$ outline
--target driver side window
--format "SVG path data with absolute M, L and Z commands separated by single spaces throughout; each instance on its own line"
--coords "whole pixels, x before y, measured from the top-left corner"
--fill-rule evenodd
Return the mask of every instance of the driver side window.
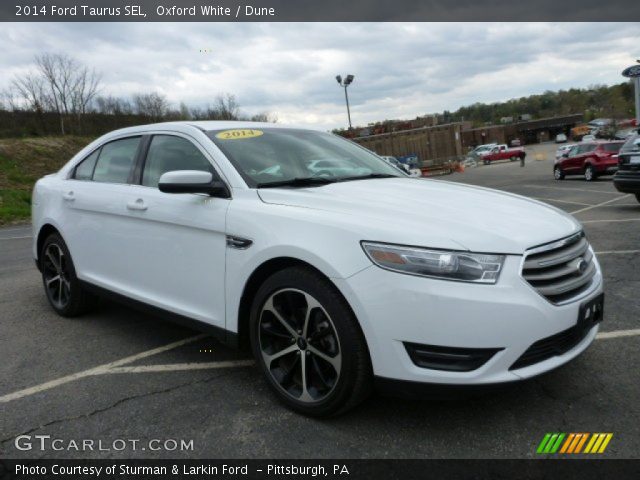
M 161 176 L 166 172 L 180 170 L 196 170 L 209 172 L 216 176 L 216 174 L 211 164 L 194 144 L 184 138 L 168 135 L 154 135 L 151 140 L 143 170 L 142 185 L 152 187 L 157 187 Z

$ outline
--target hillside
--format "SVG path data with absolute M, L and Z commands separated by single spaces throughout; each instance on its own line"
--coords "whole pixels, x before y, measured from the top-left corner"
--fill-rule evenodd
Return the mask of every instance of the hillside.
M 44 175 L 55 172 L 78 151 L 91 141 L 91 138 L 70 136 L 64 137 L 42 137 L 34 138 L 0 139 L 0 225 L 27 220 L 30 216 L 30 200 L 32 187 L 36 180 Z

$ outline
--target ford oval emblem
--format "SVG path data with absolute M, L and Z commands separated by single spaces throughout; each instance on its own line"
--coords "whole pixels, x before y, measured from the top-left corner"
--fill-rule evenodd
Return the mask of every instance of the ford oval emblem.
M 634 66 L 627 67 L 622 73 L 623 76 L 630 78 L 640 77 L 640 65 L 632 65 Z
M 588 267 L 588 264 L 582 257 L 576 265 L 576 269 L 579 274 L 583 274 L 586 271 Z

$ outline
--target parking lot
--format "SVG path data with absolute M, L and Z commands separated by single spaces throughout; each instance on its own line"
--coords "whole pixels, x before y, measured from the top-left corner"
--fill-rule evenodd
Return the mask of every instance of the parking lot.
M 0 453 L 7 458 L 162 458 L 534 458 L 536 447 L 546 432 L 613 432 L 613 437 L 604 458 L 640 458 L 640 295 L 640 205 L 633 196 L 618 193 L 607 176 L 589 184 L 578 177 L 555 182 L 552 173 L 554 144 L 529 147 L 526 168 L 510 162 L 481 166 L 440 179 L 495 188 L 541 200 L 573 214 L 582 224 L 605 272 L 605 319 L 594 345 L 572 363 L 544 376 L 476 397 L 412 401 L 376 396 L 344 416 L 328 420 L 312 420 L 283 409 L 276 401 L 246 355 L 220 346 L 212 338 L 106 301 L 98 311 L 82 318 L 69 320 L 56 316 L 48 305 L 31 254 L 30 228 L 17 226 L 0 229 Z M 20 434 L 43 435 L 69 440 L 92 439 L 110 447 L 115 439 L 140 439 L 140 446 L 150 439 L 193 440 L 193 449 L 187 451 L 136 449 L 92 451 L 16 450 L 13 439 Z

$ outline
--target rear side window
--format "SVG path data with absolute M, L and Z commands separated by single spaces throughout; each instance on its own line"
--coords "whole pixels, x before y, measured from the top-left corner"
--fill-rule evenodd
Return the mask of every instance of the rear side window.
M 73 178 L 79 180 L 91 180 L 93 175 L 94 168 L 100 152 L 100 149 L 98 149 L 87 157 L 79 164 L 77 166 L 74 173 Z
M 586 145 L 580 145 L 578 153 L 581 154 L 590 152 L 594 150 L 598 146 L 594 144 L 588 144 Z
M 603 148 L 604 151 L 611 152 L 617 152 L 620 150 L 621 146 L 621 144 L 617 143 L 610 143 L 608 144 L 604 144 L 602 148 Z
M 134 137 L 115 141 L 105 144 L 102 148 L 94 171 L 93 180 L 97 182 L 114 183 L 128 183 L 130 173 L 133 166 L 140 141 L 140 137 Z
M 175 136 L 165 135 L 157 135 L 152 138 L 149 148 L 143 172 L 142 185 L 152 187 L 157 187 L 160 178 L 165 172 L 180 170 L 194 170 L 210 172 L 215 175 L 214 169 L 211 164 L 194 144 L 183 138 Z

